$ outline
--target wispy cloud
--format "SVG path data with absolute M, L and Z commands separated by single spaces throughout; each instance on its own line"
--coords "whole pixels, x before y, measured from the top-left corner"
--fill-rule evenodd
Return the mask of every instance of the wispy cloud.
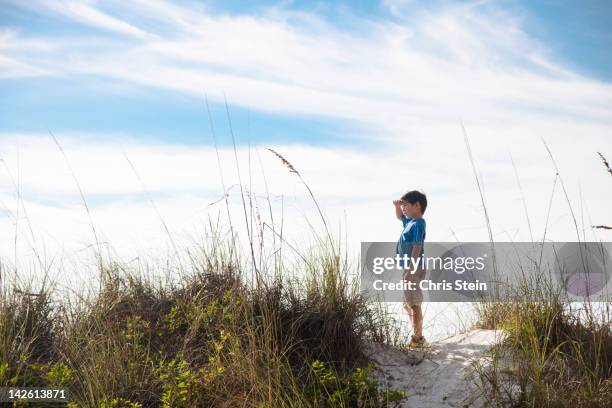
M 141 39 L 154 38 L 154 35 L 143 30 L 128 22 L 104 12 L 98 8 L 96 2 L 89 1 L 69 0 L 40 0 L 26 6 L 39 11 L 45 11 L 63 16 L 74 22 L 133 37 Z
M 24 34 L 12 40 L 21 43 L 23 47 L 3 51 L 4 57 L 37 68 L 42 76 L 46 72 L 93 75 L 200 96 L 207 91 L 212 99 L 221 100 L 225 91 L 233 103 L 264 111 L 330 116 L 352 120 L 387 130 L 401 130 L 416 123 L 462 118 L 466 120 L 516 123 L 528 117 L 545 121 L 572 116 L 573 120 L 592 121 L 609 124 L 612 107 L 612 86 L 576 74 L 556 63 L 545 47 L 529 37 L 522 29 L 520 19 L 501 9 L 477 4 L 450 5 L 434 10 L 418 10 L 392 21 L 352 19 L 346 28 L 339 28 L 318 15 L 281 8 L 269 8 L 257 15 L 214 15 L 192 4 L 178 5 L 159 0 L 151 2 L 110 2 L 103 13 L 96 3 L 69 3 L 41 2 L 40 7 L 58 13 L 67 24 L 76 23 L 105 28 L 135 38 L 136 42 L 104 37 L 106 46 L 84 48 L 72 46 L 62 37 L 34 37 Z M 56 44 L 63 52 L 46 52 L 31 45 L 33 40 Z M 148 32 L 138 28 L 138 23 L 148 26 Z

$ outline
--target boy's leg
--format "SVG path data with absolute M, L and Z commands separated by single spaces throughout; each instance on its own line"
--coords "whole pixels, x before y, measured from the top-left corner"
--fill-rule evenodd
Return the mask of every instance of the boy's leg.
M 411 305 L 405 302 L 403 306 L 404 306 L 404 309 L 408 315 L 410 321 L 414 328 L 414 316 L 413 318 L 414 313 Z
M 418 337 L 422 336 L 423 332 L 423 318 L 422 309 L 420 304 L 416 305 L 412 305 L 410 308 L 412 312 L 411 318 L 413 329 L 414 335 Z
M 404 293 L 404 308 L 409 316 L 413 331 L 413 335 L 419 339 L 423 333 L 423 315 L 421 306 L 423 298 L 419 285 L 425 276 L 425 270 L 420 270 L 413 274 L 408 274 L 405 279 L 407 280 L 415 282 L 416 290 L 406 290 Z

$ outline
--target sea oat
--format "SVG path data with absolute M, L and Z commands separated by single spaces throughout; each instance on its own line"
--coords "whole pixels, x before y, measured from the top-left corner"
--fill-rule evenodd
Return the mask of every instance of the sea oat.
M 279 158 L 282 162 L 290 171 L 299 175 L 299 172 L 295 169 L 293 165 L 280 154 L 274 150 L 270 148 L 266 148 Z
M 612 169 L 609 164 L 608 162 L 601 152 L 597 152 L 597 153 L 603 162 L 604 165 L 607 169 L 608 173 L 612 175 Z M 602 225 L 594 225 L 593 228 L 598 229 L 612 230 L 612 226 Z
M 597 153 L 600 157 L 603 162 L 604 165 L 607 169 L 608 173 L 612 175 L 612 169 L 610 166 L 608 162 L 601 152 L 597 152 Z
M 282 162 L 289 170 L 291 172 L 295 173 L 300 180 L 308 191 L 309 194 L 318 211 L 324 226 L 330 246 L 330 248 L 334 249 L 334 244 L 324 215 L 309 185 L 306 183 L 301 175 L 290 162 L 272 148 L 267 148 L 269 151 L 279 158 Z

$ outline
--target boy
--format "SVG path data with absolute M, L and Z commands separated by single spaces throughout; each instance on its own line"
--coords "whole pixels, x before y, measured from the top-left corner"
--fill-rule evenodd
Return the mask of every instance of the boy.
M 419 285 L 425 276 L 423 253 L 426 225 L 423 216 L 427 206 L 427 200 L 426 195 L 418 191 L 410 191 L 397 200 L 393 201 L 397 218 L 402 221 L 404 227 L 397 244 L 396 251 L 401 257 L 405 254 L 412 258 L 409 264 L 405 266 L 403 278 L 407 281 L 414 282 L 415 290 L 404 290 L 404 307 L 410 318 L 413 328 L 413 334 L 408 348 L 425 347 L 425 339 L 422 333 L 423 327 L 423 317 L 421 305 L 423 297 Z

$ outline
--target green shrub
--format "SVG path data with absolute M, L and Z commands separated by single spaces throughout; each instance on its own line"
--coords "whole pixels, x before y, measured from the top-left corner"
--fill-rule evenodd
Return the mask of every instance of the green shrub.
M 370 362 L 366 368 L 357 367 L 350 375 L 341 379 L 330 367 L 320 360 L 316 360 L 310 363 L 315 380 L 307 391 L 317 406 L 328 407 L 385 407 L 398 405 L 405 396 L 404 392 L 393 390 L 380 390 L 378 382 L 372 378 L 373 366 Z

